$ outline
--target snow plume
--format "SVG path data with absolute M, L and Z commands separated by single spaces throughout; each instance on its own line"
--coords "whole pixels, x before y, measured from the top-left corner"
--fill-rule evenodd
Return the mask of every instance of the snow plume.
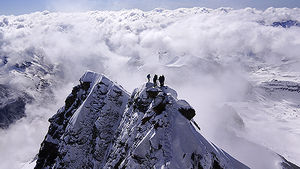
M 167 10 L 157 9 L 147 12 L 138 10 L 106 11 L 94 11 L 78 13 L 52 13 L 47 11 L 17 16 L 0 16 L 0 74 L 1 83 L 8 84 L 26 83 L 27 87 L 34 84 L 25 79 L 24 74 L 12 70 L 14 65 L 32 59 L 32 57 L 41 56 L 46 64 L 54 65 L 55 72 L 46 76 L 53 83 L 59 83 L 53 86 L 55 101 L 44 105 L 27 105 L 27 117 L 19 121 L 7 130 L 1 131 L 0 156 L 7 158 L 0 164 L 0 168 L 20 168 L 20 163 L 25 162 L 34 157 L 48 126 L 47 119 L 62 105 L 64 100 L 85 70 L 92 70 L 106 75 L 120 84 L 127 90 L 131 91 L 145 81 L 148 73 L 160 75 L 164 74 L 166 78 L 166 84 L 177 90 L 179 97 L 188 100 L 197 111 L 196 120 L 202 128 L 203 134 L 240 160 L 252 168 L 275 168 L 263 162 L 279 160 L 264 148 L 275 150 L 294 162 L 300 161 L 300 154 L 297 143 L 293 142 L 287 145 L 276 142 L 271 139 L 265 140 L 262 133 L 256 128 L 250 112 L 239 109 L 235 105 L 251 106 L 249 99 L 257 96 L 252 90 L 261 82 L 270 80 L 274 78 L 291 78 L 290 80 L 299 81 L 299 75 L 300 29 L 296 23 L 288 28 L 280 26 L 274 28 L 273 22 L 291 21 L 300 22 L 300 9 L 280 9 L 270 8 L 264 11 L 249 8 L 238 10 L 223 8 L 213 10 L 205 8 L 192 8 L 188 9 Z M 273 129 L 269 135 L 274 140 L 278 137 L 278 133 L 289 132 L 282 129 Z M 298 134 L 293 134 L 287 141 L 300 139 Z M 274 120 L 269 127 L 278 123 Z M 256 147 L 250 150 L 244 147 Z M 86 9 L 91 9 L 87 4 Z M 268 157 L 263 156 L 268 153 Z

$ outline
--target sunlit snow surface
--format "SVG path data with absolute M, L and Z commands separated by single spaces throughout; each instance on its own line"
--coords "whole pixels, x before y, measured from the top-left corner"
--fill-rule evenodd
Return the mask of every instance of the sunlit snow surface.
M 172 87 L 196 109 L 196 119 L 202 130 L 202 134 L 239 160 L 252 168 L 274 168 L 274 164 L 267 163 L 272 159 L 276 158 L 271 151 L 278 153 L 298 165 L 300 160 L 300 114 L 299 91 L 295 90 L 300 82 L 300 26 L 300 9 L 278 9 L 270 8 L 264 11 L 247 8 L 239 10 L 223 8 L 213 10 L 205 8 L 192 8 L 188 9 L 167 10 L 159 9 L 148 12 L 138 10 L 118 11 L 94 11 L 83 13 L 62 13 L 40 12 L 17 16 L 0 16 L 0 82 L 19 90 L 24 90 L 36 99 L 35 103 L 26 106 L 27 117 L 22 119 L 8 129 L 0 131 L 0 151 L 1 161 L 0 168 L 19 168 L 28 161 L 32 160 L 37 152 L 49 124 L 46 120 L 64 104 L 64 100 L 84 71 L 88 69 L 105 74 L 123 86 L 126 90 L 131 91 L 145 81 L 148 73 L 164 74 L 168 85 Z M 51 92 L 35 90 L 41 79 L 46 80 L 50 84 Z M 16 64 L 20 64 L 32 61 L 34 67 L 16 68 Z

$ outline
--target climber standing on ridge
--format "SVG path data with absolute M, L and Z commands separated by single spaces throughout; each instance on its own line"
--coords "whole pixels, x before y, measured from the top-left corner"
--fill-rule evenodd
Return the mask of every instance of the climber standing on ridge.
M 165 79 L 164 75 L 163 75 L 159 77 L 160 86 L 162 86 L 160 87 L 164 86 L 164 83 Z
M 158 77 L 155 73 L 153 80 L 154 86 L 157 86 L 157 79 Z
M 150 82 L 151 75 L 149 74 L 147 75 L 148 83 Z

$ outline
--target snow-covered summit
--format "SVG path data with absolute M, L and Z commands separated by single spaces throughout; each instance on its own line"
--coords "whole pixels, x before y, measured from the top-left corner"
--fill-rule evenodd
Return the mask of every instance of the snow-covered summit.
M 247 167 L 216 146 L 205 139 L 195 127 L 196 123 L 192 119 L 195 115 L 195 111 L 185 100 L 178 100 L 176 91 L 167 86 L 159 87 L 149 82 L 134 90 L 130 97 L 128 93 L 120 86 L 103 75 L 88 71 L 80 78 L 80 84 L 74 87 L 72 92 L 66 100 L 66 104 L 49 120 L 51 124 L 48 132 L 41 146 L 37 161 L 36 168 L 152 168 L 235 168 L 242 169 Z
M 135 89 L 125 111 L 120 125 L 117 131 L 116 140 L 112 147 L 106 164 L 103 168 L 193 168 L 249 168 L 236 160 L 225 152 L 206 140 L 199 132 L 190 120 L 195 114 L 194 110 L 186 101 L 178 100 L 176 91 L 166 86 L 160 87 L 154 87 L 152 83 L 147 83 L 141 87 Z

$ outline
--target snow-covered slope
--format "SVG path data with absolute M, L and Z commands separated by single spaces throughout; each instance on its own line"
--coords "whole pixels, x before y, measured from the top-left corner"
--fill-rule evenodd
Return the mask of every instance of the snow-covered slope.
M 93 72 L 86 72 L 80 80 L 81 84 L 75 87 L 66 100 L 66 105 L 59 110 L 50 120 L 51 124 L 48 132 L 42 144 L 38 155 L 36 168 L 130 168 L 202 168 L 206 169 L 215 168 L 242 169 L 247 167 L 213 144 L 205 139 L 199 132 L 198 126 L 192 119 L 195 115 L 195 111 L 185 100 L 178 100 L 176 91 L 166 86 L 159 87 L 149 82 L 134 90 L 133 94 L 129 97 L 128 93 L 120 86 L 106 78 L 104 75 L 97 74 Z
M 56 168 L 90 168 L 90 166 L 96 167 L 101 164 L 113 138 L 115 130 L 119 124 L 122 115 L 129 97 L 126 91 L 120 86 L 112 82 L 103 75 L 97 74 L 93 72 L 86 72 L 80 80 L 81 84 L 73 88 L 73 90 L 66 100 L 66 104 L 49 120 L 51 123 L 49 130 L 42 144 L 38 156 L 36 168 L 50 168 L 54 166 Z
M 195 111 L 186 101 L 177 99 L 177 92 L 167 86 L 159 87 L 153 87 L 153 83 L 147 83 L 134 91 L 129 102 L 121 123 L 117 131 L 116 140 L 112 148 L 104 168 L 175 168 L 179 169 L 184 168 L 231 168 L 242 169 L 247 167 L 233 158 L 228 154 L 208 141 L 200 134 L 196 123 L 188 120 L 195 116 Z

